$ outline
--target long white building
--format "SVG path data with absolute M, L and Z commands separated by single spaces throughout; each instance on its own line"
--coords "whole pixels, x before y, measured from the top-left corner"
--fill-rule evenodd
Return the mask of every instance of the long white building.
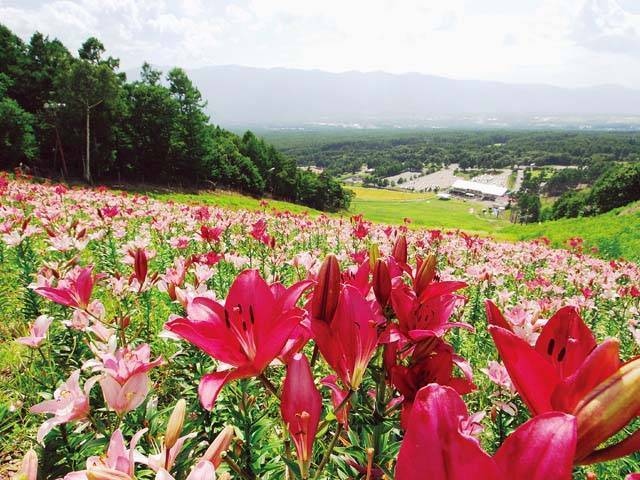
M 469 196 L 476 196 L 488 200 L 494 200 L 505 195 L 507 193 L 508 189 L 504 187 L 476 182 L 463 180 L 456 180 L 449 189 L 450 192 Z

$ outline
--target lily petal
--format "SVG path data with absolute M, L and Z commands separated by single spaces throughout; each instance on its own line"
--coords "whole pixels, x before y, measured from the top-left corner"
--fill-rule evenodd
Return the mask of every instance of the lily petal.
M 522 425 L 512 434 L 505 441 L 493 457 L 495 461 L 504 474 L 504 478 L 509 478 L 535 480 L 570 480 L 572 476 L 573 459 L 575 454 L 577 438 L 576 420 L 574 416 L 555 412 L 550 412 L 538 416 Z
M 536 415 L 553 410 L 551 403 L 551 397 L 560 379 L 554 367 L 549 361 L 530 346 L 527 342 L 505 329 L 490 325 L 489 331 L 504 362 L 505 366 L 514 385 L 521 397 L 532 413 Z

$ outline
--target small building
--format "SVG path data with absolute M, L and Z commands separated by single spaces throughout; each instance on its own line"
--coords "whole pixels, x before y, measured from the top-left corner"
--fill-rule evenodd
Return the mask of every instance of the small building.
M 478 197 L 478 199 L 495 201 L 497 198 L 502 197 L 506 194 L 508 188 L 499 186 L 464 180 L 456 180 L 450 188 L 448 192 L 469 197 Z

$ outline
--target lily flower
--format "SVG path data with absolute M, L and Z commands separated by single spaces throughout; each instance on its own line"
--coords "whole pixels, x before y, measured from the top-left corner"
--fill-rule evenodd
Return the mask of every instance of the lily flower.
M 462 399 L 452 388 L 431 383 L 419 391 L 410 414 L 408 425 L 400 450 L 395 472 L 395 480 L 464 480 L 472 478 L 487 480 L 502 480 L 526 478 L 530 480 L 571 480 L 573 461 L 576 448 L 576 420 L 573 416 L 556 412 L 550 412 L 534 418 L 521 426 L 507 438 L 493 457 L 482 449 L 477 439 L 460 429 L 469 419 L 468 411 Z
M 58 287 L 41 287 L 35 288 L 35 292 L 48 299 L 54 302 L 68 307 L 84 309 L 88 307 L 94 285 L 99 276 L 93 275 L 92 271 L 93 267 L 89 267 L 81 268 L 76 271 L 72 271 L 67 277 L 58 284 Z
M 54 399 L 44 401 L 31 407 L 30 413 L 52 413 L 54 416 L 43 423 L 38 430 L 37 435 L 37 442 L 42 443 L 46 435 L 56 426 L 73 421 L 85 419 L 89 412 L 89 404 L 88 395 L 90 390 L 97 380 L 97 376 L 85 382 L 84 389 L 81 389 L 79 384 L 80 370 L 75 370 L 63 384 L 54 391 Z
M 20 468 L 12 478 L 12 480 L 37 480 L 38 472 L 38 458 L 36 453 L 33 449 L 29 449 L 23 458 Z
M 140 456 L 136 449 L 137 444 L 142 436 L 147 430 L 146 428 L 137 432 L 132 438 L 128 450 L 123 435 L 120 429 L 116 429 L 111 436 L 107 450 L 106 455 L 89 457 L 86 462 L 86 469 L 81 471 L 71 472 L 64 477 L 64 480 L 114 480 L 118 479 L 125 480 L 134 478 L 134 473 L 135 464 Z
M 578 427 L 578 445 L 576 461 L 580 463 L 590 463 L 618 458 L 640 449 L 640 431 L 620 443 L 601 450 L 595 450 L 597 446 L 619 431 L 640 413 L 640 356 L 622 366 L 619 357 L 619 341 L 610 337 L 598 345 L 592 333 L 582 320 L 575 308 L 566 306 L 557 311 L 545 325 L 533 347 L 516 335 L 495 305 L 487 300 L 486 307 L 490 332 L 516 390 L 533 415 L 537 415 L 551 411 L 560 411 L 579 416 Z
M 211 410 L 220 391 L 227 382 L 237 379 L 259 376 L 280 353 L 294 330 L 302 321 L 304 311 L 295 305 L 300 296 L 311 283 L 307 281 L 298 282 L 281 293 L 276 293 L 260 276 L 256 270 L 248 270 L 241 273 L 233 282 L 224 305 L 205 297 L 197 297 L 188 305 L 186 318 L 174 316 L 166 323 L 165 328 L 193 344 L 223 364 L 226 369 L 205 375 L 202 379 L 199 388 L 200 401 L 206 409 Z
M 38 348 L 45 340 L 49 327 L 53 320 L 52 317 L 45 315 L 39 315 L 30 328 L 30 335 L 27 337 L 21 337 L 16 339 L 16 341 L 32 348 Z
M 460 395 L 467 394 L 476 388 L 472 381 L 471 370 L 468 364 L 460 357 L 454 354 L 453 347 L 438 338 L 436 342 L 430 342 L 432 347 L 427 351 L 415 352 L 409 365 L 394 365 L 391 369 L 391 382 L 403 396 L 402 413 L 401 418 L 403 429 L 408 426 L 407 420 L 412 408 L 415 397 L 422 387 L 433 383 L 450 386 Z M 453 366 L 458 364 L 465 377 L 457 377 L 453 375 Z
M 319 422 L 322 409 L 322 398 L 315 386 L 312 373 L 306 356 L 299 353 L 292 357 L 287 366 L 287 372 L 284 382 L 281 400 L 281 414 L 295 446 L 301 471 L 306 472 L 312 456 L 312 449 Z
M 355 391 L 362 382 L 367 365 L 373 356 L 378 345 L 379 329 L 384 323 L 384 319 L 363 296 L 357 288 L 350 285 L 343 285 L 340 293 L 335 311 L 329 322 L 312 317 L 311 322 L 312 331 L 320 352 L 345 385 Z

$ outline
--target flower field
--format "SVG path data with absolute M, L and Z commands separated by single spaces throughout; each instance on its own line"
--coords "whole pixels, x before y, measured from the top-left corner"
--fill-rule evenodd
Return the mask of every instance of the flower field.
M 633 262 L 600 260 L 583 253 L 580 238 L 567 250 L 551 249 L 545 241 L 502 243 L 453 231 L 413 229 L 410 220 L 397 227 L 372 224 L 362 217 L 338 218 L 275 210 L 265 201 L 257 212 L 159 201 L 102 188 L 82 189 L 0 177 L 0 453 L 0 477 L 90 479 L 399 479 L 623 479 L 640 471 L 640 267 Z

